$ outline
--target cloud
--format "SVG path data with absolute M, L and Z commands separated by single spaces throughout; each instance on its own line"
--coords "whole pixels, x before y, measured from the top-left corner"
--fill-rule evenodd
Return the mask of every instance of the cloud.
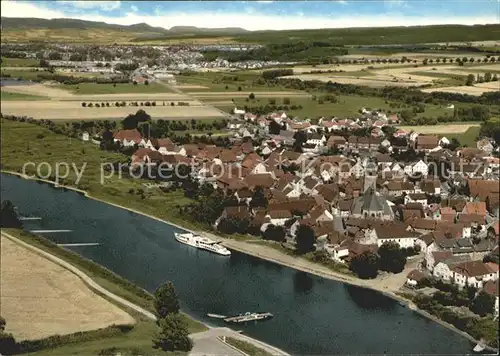
M 73 1 L 59 0 L 58 3 L 71 6 L 78 9 L 93 9 L 103 11 L 107 11 L 107 12 L 119 9 L 121 6 L 121 1 Z
M 30 3 L 8 0 L 10 1 L 1 1 L 1 8 L 2 16 L 9 17 L 32 17 L 49 19 L 56 18 L 74 18 L 83 20 L 107 22 L 111 24 L 128 25 L 140 23 L 146 23 L 152 26 L 168 28 L 175 26 L 193 26 L 209 28 L 234 27 L 240 27 L 250 30 L 270 30 L 333 28 L 362 27 L 416 26 L 443 24 L 462 24 L 466 25 L 498 23 L 497 13 L 481 16 L 472 14 L 468 16 L 424 16 L 395 14 L 361 15 L 352 14 L 342 15 L 306 16 L 302 17 L 295 15 L 268 15 L 255 12 L 250 14 L 243 12 L 201 12 L 195 13 L 173 12 L 165 12 L 157 8 L 153 14 L 144 14 L 128 11 L 118 17 L 89 13 L 68 14 L 60 10 L 49 9 L 41 6 L 45 2 L 35 3 Z

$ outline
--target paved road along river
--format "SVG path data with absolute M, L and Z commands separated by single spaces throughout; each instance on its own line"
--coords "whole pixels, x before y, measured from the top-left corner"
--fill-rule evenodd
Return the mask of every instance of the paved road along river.
M 229 315 L 249 311 L 268 311 L 275 315 L 274 319 L 264 322 L 238 326 L 246 334 L 294 354 L 449 354 L 462 354 L 470 352 L 471 346 L 468 340 L 448 329 L 419 315 L 380 293 L 321 278 L 236 252 L 229 258 L 194 249 L 176 242 L 173 233 L 179 229 L 155 220 L 92 200 L 73 192 L 66 192 L 48 185 L 3 174 L 1 178 L 2 200 L 9 199 L 18 207 L 20 213 L 25 216 L 42 217 L 42 220 L 24 221 L 26 230 L 71 230 L 71 232 L 47 233 L 42 234 L 56 243 L 100 243 L 96 246 L 69 247 L 74 251 L 106 267 L 150 291 L 166 280 L 173 281 L 180 297 L 182 310 L 209 324 L 223 326 L 219 321 L 206 317 L 206 313 Z

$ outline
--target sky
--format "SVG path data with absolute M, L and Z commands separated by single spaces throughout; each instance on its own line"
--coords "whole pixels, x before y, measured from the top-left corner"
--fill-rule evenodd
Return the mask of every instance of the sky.
M 33 1 L 1 0 L 1 15 L 5 17 L 30 17 L 50 19 L 57 18 L 71 18 L 125 25 L 143 23 L 168 29 L 174 26 L 194 26 L 207 28 L 240 27 L 250 30 L 274 30 L 361 27 L 409 26 L 443 24 L 462 24 L 467 25 L 500 23 L 500 0 L 345 0 L 311 1 L 167 1 L 160 2 L 148 1 Z

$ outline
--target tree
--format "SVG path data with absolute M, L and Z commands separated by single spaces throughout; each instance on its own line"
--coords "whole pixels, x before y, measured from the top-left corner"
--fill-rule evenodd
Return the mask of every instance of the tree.
M 237 90 L 240 91 L 242 91 L 242 87 L 240 86 L 238 86 Z
M 255 99 L 255 95 L 252 91 L 252 93 L 250 93 L 249 98 L 250 100 L 254 100 Z
M 285 240 L 285 231 L 283 227 L 270 224 L 266 229 L 263 234 L 263 238 L 266 240 L 276 241 L 281 242 Z
M 294 143 L 294 148 L 298 147 L 302 147 L 306 142 L 307 140 L 307 133 L 304 131 L 297 131 L 294 135 L 295 142 Z
M 312 228 L 306 225 L 300 225 L 297 231 L 296 240 L 296 246 L 299 253 L 303 254 L 314 251 L 315 236 L 314 232 Z
M 291 101 L 290 102 L 290 98 L 284 98 L 283 100 L 283 104 L 286 105 L 290 105 Z
M 355 273 L 361 278 L 364 279 L 374 278 L 378 275 L 379 258 L 376 254 L 366 251 L 351 259 L 350 265 L 350 269 Z
M 144 84 L 147 86 L 149 85 L 149 80 L 145 80 Z
M 275 120 L 271 120 L 270 124 L 269 125 L 269 133 L 275 135 L 279 135 L 280 132 L 282 128 Z
M 187 325 L 182 315 L 176 313 L 174 314 L 170 314 L 159 320 L 158 324 L 160 329 L 158 333 L 153 340 L 153 344 L 155 348 L 159 348 L 165 351 L 182 351 L 187 352 L 191 350 L 193 346 L 192 340 L 189 337 Z
M 267 207 L 268 203 L 268 201 L 264 193 L 264 190 L 262 186 L 257 186 L 254 191 L 250 203 L 250 207 Z
M 404 252 L 400 248 L 398 244 L 394 242 L 387 242 L 382 244 L 378 250 L 378 253 L 380 257 L 380 263 L 379 265 L 381 270 L 390 272 L 395 273 L 400 273 L 404 269 L 406 262 L 406 256 Z
M 495 298 L 489 294 L 483 291 L 481 291 L 476 297 L 472 303 L 471 307 L 470 308 L 473 312 L 481 316 L 485 316 L 488 314 L 493 312 L 493 310 L 495 302 Z
M 475 80 L 475 76 L 473 74 L 469 74 L 467 77 L 466 84 L 467 86 L 471 86 L 473 85 Z
M 18 348 L 15 340 L 12 334 L 5 332 L 6 322 L 4 318 L 0 316 L 0 354 L 7 355 L 12 355 L 18 353 Z
M 18 215 L 12 202 L 8 200 L 2 202 L 0 213 L 0 226 L 6 228 L 21 228 L 22 224 L 18 217 Z
M 178 313 L 180 308 L 179 300 L 172 282 L 164 282 L 154 293 L 155 299 L 154 304 L 157 316 L 160 318 L 164 318 L 168 315 L 174 313 Z
M 485 73 L 484 77 L 484 81 L 486 82 L 490 82 L 492 79 L 492 73 L 490 72 L 486 72 L 488 73 Z
M 415 115 L 412 111 L 408 110 L 404 110 L 400 113 L 400 117 L 403 122 L 406 122 L 412 119 Z
M 43 59 L 41 59 L 39 63 L 39 66 L 43 68 L 45 68 L 49 67 L 49 62 L 47 60 Z

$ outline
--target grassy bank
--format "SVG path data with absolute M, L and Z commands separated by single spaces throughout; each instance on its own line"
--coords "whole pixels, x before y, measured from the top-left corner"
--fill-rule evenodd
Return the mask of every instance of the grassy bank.
M 96 355 L 105 350 L 120 352 L 124 355 L 151 354 L 158 354 L 173 355 L 173 353 L 162 352 L 152 348 L 152 339 L 157 329 L 155 322 L 130 309 L 117 304 L 136 319 L 137 323 L 131 328 L 123 328 L 111 327 L 103 329 L 57 337 L 48 338 L 38 342 L 28 342 L 23 346 L 25 351 L 42 349 L 29 355 Z M 47 239 L 18 229 L 2 229 L 8 233 L 31 245 L 62 259 L 76 267 L 91 278 L 97 283 L 109 291 L 133 303 L 153 312 L 153 296 L 148 292 L 119 276 L 107 269 L 68 250 L 61 248 Z M 184 315 L 190 333 L 208 330 L 204 325 Z M 102 296 L 111 302 L 116 304 L 113 300 Z
M 246 354 L 250 356 L 272 356 L 272 354 L 265 351 L 247 342 L 230 337 L 226 337 L 225 340 L 226 343 L 234 347 L 235 347 Z

